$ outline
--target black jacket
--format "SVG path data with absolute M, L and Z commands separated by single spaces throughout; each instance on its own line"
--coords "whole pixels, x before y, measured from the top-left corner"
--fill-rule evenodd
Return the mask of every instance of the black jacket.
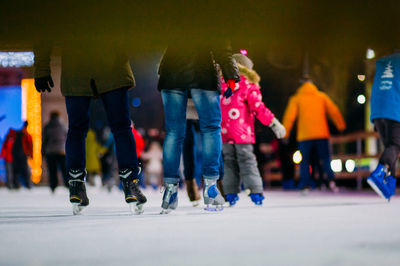
M 196 45 L 187 45 L 175 43 L 168 47 L 162 59 L 159 70 L 159 79 L 158 90 L 169 89 L 184 89 L 197 88 L 207 90 L 214 90 L 221 91 L 220 77 L 217 68 L 217 64 L 219 65 L 225 80 L 231 80 L 240 81 L 240 75 L 235 61 L 232 57 L 232 52 L 229 45 L 218 45 L 218 41 L 211 45 L 200 43 Z

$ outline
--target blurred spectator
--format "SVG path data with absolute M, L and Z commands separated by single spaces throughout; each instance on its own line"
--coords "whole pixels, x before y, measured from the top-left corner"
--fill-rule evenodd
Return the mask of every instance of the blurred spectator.
M 163 171 L 162 162 L 162 158 L 163 152 L 161 144 L 158 141 L 154 140 L 150 142 L 148 150 L 144 152 L 141 154 L 141 158 L 147 162 L 145 168 L 147 180 L 150 185 L 155 189 L 160 185 Z
M 54 192 L 58 184 L 58 170 L 61 171 L 62 176 L 65 186 L 68 187 L 68 177 L 66 172 L 65 157 L 65 143 L 67 134 L 67 130 L 65 126 L 61 123 L 58 111 L 53 111 L 50 115 L 50 120 L 46 126 L 44 127 L 43 134 L 42 151 L 46 159 L 49 175 L 49 184 L 52 192 Z
M 86 139 L 86 158 L 87 178 L 90 185 L 95 185 L 95 178 L 100 175 L 101 171 L 101 163 L 99 158 L 104 155 L 107 151 L 107 148 L 102 146 L 97 140 L 96 135 L 93 129 L 89 129 Z
M 28 158 L 32 158 L 33 154 L 33 148 L 32 139 L 31 135 L 27 132 L 28 123 L 29 122 L 25 121 L 22 129 L 15 132 L 15 139 L 12 148 L 13 175 L 14 185 L 16 189 L 20 187 L 19 177 L 21 176 L 24 182 L 26 187 L 30 189 L 31 187 L 30 172 L 28 164 Z
M 330 151 L 329 140 L 330 134 L 328 124 L 327 116 L 332 120 L 339 131 L 343 131 L 346 126 L 345 122 L 338 108 L 326 94 L 321 92 L 309 79 L 300 86 L 295 95 L 290 98 L 289 102 L 284 115 L 283 123 L 287 131 L 286 137 L 288 137 L 297 118 L 297 139 L 299 143 L 299 149 L 302 155 L 302 160 L 300 164 L 300 179 L 299 188 L 304 189 L 312 186 L 310 175 L 310 156 L 311 150 L 315 147 L 324 170 L 324 173 L 329 181 L 329 186 L 332 191 L 338 192 L 334 179 L 334 174 L 330 165 Z
M 136 142 L 136 152 L 139 164 L 140 168 L 141 166 L 141 170 L 139 173 L 139 182 L 140 186 L 144 188 L 145 186 L 145 177 L 144 173 L 143 164 L 142 158 L 140 158 L 141 154 L 145 148 L 145 142 L 142 136 L 138 130 L 136 130 L 134 125 L 133 120 L 131 125 L 132 129 L 132 132 Z
M 16 134 L 15 130 L 11 128 L 10 128 L 7 134 L 3 143 L 0 155 L 0 158 L 3 158 L 5 162 L 6 175 L 7 181 L 6 180 L 6 185 L 8 189 L 14 188 L 14 182 L 13 171 L 13 167 L 12 160 L 13 162 L 12 152 L 12 148 L 15 140 Z

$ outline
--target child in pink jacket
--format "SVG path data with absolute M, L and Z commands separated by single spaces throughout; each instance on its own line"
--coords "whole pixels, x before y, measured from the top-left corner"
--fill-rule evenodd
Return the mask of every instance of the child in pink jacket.
M 232 55 L 237 63 L 241 76 L 241 81 L 236 86 L 231 97 L 228 97 L 231 93 L 224 81 L 222 84 L 222 93 L 229 98 L 221 97 L 221 103 L 222 119 L 221 130 L 223 145 L 223 154 L 225 171 L 224 186 L 227 201 L 233 206 L 239 198 L 238 194 L 240 191 L 240 180 L 242 179 L 245 189 L 249 189 L 251 200 L 257 205 L 261 205 L 264 198 L 263 193 L 262 179 L 258 170 L 256 158 L 253 152 L 253 144 L 255 143 L 254 124 L 256 118 L 263 124 L 271 127 L 277 138 L 283 138 L 286 132 L 285 129 L 270 110 L 264 105 L 258 82 L 260 78 L 257 73 L 253 70 L 253 63 L 247 56 L 240 54 Z

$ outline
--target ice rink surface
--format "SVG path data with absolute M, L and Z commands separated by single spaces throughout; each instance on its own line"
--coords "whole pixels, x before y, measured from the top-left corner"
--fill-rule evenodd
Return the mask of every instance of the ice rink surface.
M 158 191 L 144 190 L 148 200 L 143 216 L 130 216 L 128 205 L 123 202 L 123 195 L 117 190 L 109 193 L 99 188 L 89 188 L 90 205 L 78 216 L 73 216 L 66 189 L 60 187 L 53 196 L 48 189 L 42 187 L 28 191 L 23 189 L 17 192 L 0 189 L 0 265 L 29 265 L 34 266 L 47 265 L 51 266 L 62 265 L 74 266 L 85 265 L 277 265 L 352 265 L 400 265 L 400 198 L 395 198 L 388 204 L 371 192 L 342 192 L 338 194 L 314 192 L 304 196 L 297 192 L 267 191 L 264 207 L 255 207 L 243 192 L 240 196 L 237 206 L 218 213 L 205 212 L 201 207 L 192 208 L 183 189 L 179 193 L 180 204 L 177 210 L 167 215 L 159 215 L 162 194 Z

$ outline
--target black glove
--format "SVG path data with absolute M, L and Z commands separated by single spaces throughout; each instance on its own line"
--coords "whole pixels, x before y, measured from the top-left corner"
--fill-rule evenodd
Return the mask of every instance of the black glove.
M 36 89 L 39 93 L 44 92 L 46 91 L 51 92 L 51 88 L 55 87 L 51 76 L 49 74 L 49 76 L 37 78 L 35 78 L 35 85 Z

